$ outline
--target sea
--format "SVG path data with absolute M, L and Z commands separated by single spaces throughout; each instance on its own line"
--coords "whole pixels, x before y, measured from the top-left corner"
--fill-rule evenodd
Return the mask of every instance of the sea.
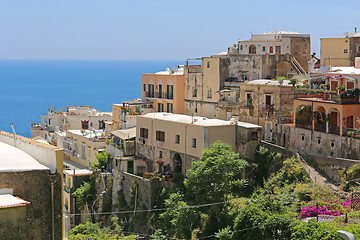
M 185 60 L 0 60 L 0 130 L 12 132 L 11 123 L 13 124 L 16 134 L 27 137 L 31 137 L 30 127 L 32 123 L 40 123 L 40 116 L 46 114 L 49 108 L 57 110 L 65 109 L 69 105 L 89 105 L 104 112 L 112 112 L 112 104 L 141 97 L 141 91 L 142 73 L 153 73 L 185 64 Z

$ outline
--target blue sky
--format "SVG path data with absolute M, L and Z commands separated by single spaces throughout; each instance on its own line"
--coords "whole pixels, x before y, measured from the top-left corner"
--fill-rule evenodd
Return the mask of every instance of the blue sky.
M 206 56 L 224 51 L 239 39 L 245 40 L 250 37 L 250 32 L 259 33 L 276 30 L 286 30 L 312 34 L 312 51 L 319 53 L 320 37 L 343 37 L 344 32 L 353 32 L 356 25 L 360 31 L 360 8 L 357 1 L 320 0 L 316 1 L 305 0 L 299 1 L 261 0 L 257 1 L 225 0 L 185 0 L 181 1 L 165 0 L 0 0 L 0 59 L 165 59 L 184 59 L 188 57 L 197 57 Z

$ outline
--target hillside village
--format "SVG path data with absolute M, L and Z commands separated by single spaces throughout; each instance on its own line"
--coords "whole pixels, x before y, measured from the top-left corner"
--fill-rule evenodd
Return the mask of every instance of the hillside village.
M 302 203 L 307 201 L 303 194 L 312 199 L 321 194 L 344 201 L 353 200 L 350 207 L 355 213 L 360 209 L 357 203 L 360 193 L 356 186 L 360 175 L 354 167 L 360 166 L 360 33 L 355 32 L 339 38 L 321 38 L 321 56 L 317 57 L 311 50 L 311 35 L 287 31 L 274 31 L 261 34 L 252 34 L 249 40 L 240 40 L 223 52 L 212 56 L 186 59 L 185 64 L 172 69 L 142 75 L 141 95 L 136 99 L 124 99 L 112 104 L 112 112 L 103 112 L 90 106 L 69 106 L 63 110 L 49 108 L 47 114 L 40 117 L 40 123 L 31 125 L 31 140 L 12 133 L 0 132 L 0 150 L 14 163 L 0 165 L 0 196 L 1 234 L 20 229 L 21 236 L 31 236 L 35 239 L 61 239 L 79 225 L 89 222 L 110 226 L 112 217 L 121 218 L 123 237 L 131 235 L 135 239 L 200 239 L 206 235 L 211 239 L 289 239 L 286 230 L 291 224 L 272 233 L 274 238 L 263 238 L 255 230 L 249 238 L 240 229 L 258 227 L 236 220 L 223 219 L 225 208 L 209 208 L 208 216 L 214 215 L 224 225 L 212 230 L 210 223 L 215 219 L 202 219 L 200 213 L 185 212 L 186 218 L 199 214 L 188 236 L 176 227 L 181 225 L 186 226 L 186 221 L 163 227 L 162 220 L 173 223 L 171 216 L 181 213 L 170 212 L 154 213 L 151 209 L 170 209 L 185 205 L 215 204 L 215 197 L 206 202 L 206 198 L 196 199 L 203 191 L 194 191 L 192 196 L 186 195 L 198 184 L 191 183 L 200 161 L 204 161 L 211 148 L 224 154 L 231 152 L 229 159 L 244 159 L 248 163 L 236 162 L 241 168 L 236 175 L 236 181 L 248 180 L 247 184 L 242 185 L 248 193 L 238 192 L 245 200 L 227 192 L 226 201 L 234 200 L 233 205 L 261 208 L 261 196 L 271 193 L 271 198 L 279 196 L 276 201 L 286 201 L 281 196 L 291 193 L 294 197 L 283 207 L 279 207 L 279 214 L 290 205 L 297 209 L 293 214 L 300 214 Z M 349 239 L 360 232 L 332 228 L 343 231 L 331 239 Z M 171 205 L 172 191 L 179 192 L 177 204 Z M 338 221 L 330 214 L 321 214 L 323 221 Z M 155 238 L 156 233 L 160 236 L 162 227 L 167 228 L 164 238 Z M 40 196 L 25 190 L 30 188 L 39 191 Z M 42 206 L 49 210 L 38 218 Z M 353 225 L 358 223 L 359 217 L 355 214 Z M 290 169 L 295 171 L 293 175 L 285 175 Z M 303 186 L 312 183 L 309 192 Z M 18 176 L 22 176 L 24 183 L 18 183 Z M 316 208 L 316 225 L 320 215 Z M 170 198 L 159 204 L 159 198 Z M 236 207 L 229 207 L 228 212 L 235 211 Z M 349 216 L 343 211 L 340 216 Z M 26 158 L 30 161 L 23 165 Z

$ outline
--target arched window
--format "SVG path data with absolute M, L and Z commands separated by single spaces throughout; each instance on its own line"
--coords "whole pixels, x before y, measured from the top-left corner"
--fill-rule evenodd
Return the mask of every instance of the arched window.
M 270 46 L 269 51 L 269 53 L 273 53 L 273 48 L 274 47 Z
M 256 46 L 254 45 L 250 45 L 249 48 L 249 54 L 256 54 Z

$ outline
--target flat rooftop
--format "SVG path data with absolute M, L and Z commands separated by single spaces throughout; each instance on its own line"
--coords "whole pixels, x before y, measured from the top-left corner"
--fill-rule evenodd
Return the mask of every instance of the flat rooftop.
M 64 174 L 71 176 L 80 176 L 91 175 L 93 172 L 87 169 L 73 169 L 71 170 L 66 170 L 65 169 Z
M 74 130 L 68 130 L 66 131 L 75 135 L 81 136 L 89 139 L 92 138 L 98 137 L 99 138 L 104 137 L 105 133 L 103 130 L 83 130 L 78 129 Z
M 258 80 L 254 80 L 248 81 L 244 83 L 241 84 L 244 85 L 260 85 L 275 86 L 292 87 L 290 80 L 283 80 L 283 82 L 281 85 L 278 80 L 260 79 Z
M 205 117 L 195 116 L 194 117 L 186 115 L 169 113 L 158 112 L 156 113 L 149 113 L 140 117 L 157 119 L 161 120 L 190 124 L 202 126 L 206 127 L 213 126 L 219 126 L 234 125 L 232 121 L 228 121 L 217 119 L 209 119 Z M 261 126 L 249 123 L 241 122 L 237 122 L 237 125 L 241 127 L 248 128 L 261 128 Z

